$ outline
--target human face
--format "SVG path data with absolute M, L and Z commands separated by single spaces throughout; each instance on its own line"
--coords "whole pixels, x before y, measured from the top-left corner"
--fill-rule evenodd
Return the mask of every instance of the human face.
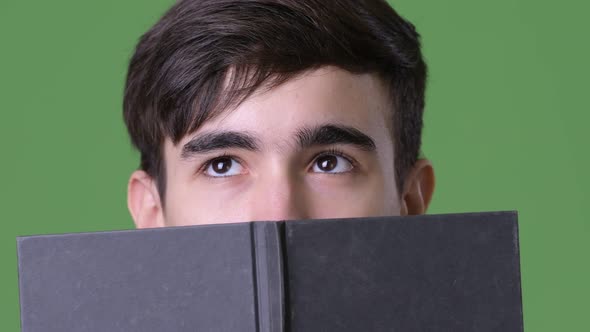
M 236 107 L 207 122 L 175 145 L 168 138 L 164 143 L 164 155 L 167 180 L 162 215 L 165 225 L 170 226 L 272 220 L 311 219 L 395 215 L 400 214 L 400 200 L 397 193 L 394 172 L 394 151 L 392 134 L 387 124 L 392 110 L 389 95 L 383 83 L 373 74 L 354 74 L 334 67 L 325 67 L 307 72 L 268 91 L 255 94 Z

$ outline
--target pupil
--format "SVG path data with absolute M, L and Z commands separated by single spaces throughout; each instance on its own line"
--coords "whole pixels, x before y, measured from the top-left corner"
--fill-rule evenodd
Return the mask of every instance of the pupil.
M 337 158 L 334 156 L 322 156 L 318 161 L 318 167 L 323 171 L 327 172 L 331 171 L 336 167 L 337 163 Z
M 213 163 L 213 170 L 217 173 L 218 173 L 222 174 L 228 172 L 231 167 L 231 163 L 232 165 L 231 159 L 227 158 L 223 158 L 218 160 Z

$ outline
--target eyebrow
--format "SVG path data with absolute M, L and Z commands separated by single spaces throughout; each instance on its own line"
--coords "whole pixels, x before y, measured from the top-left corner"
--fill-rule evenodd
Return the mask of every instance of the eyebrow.
M 247 133 L 230 131 L 223 131 L 221 132 L 211 132 L 200 135 L 192 139 L 183 146 L 181 156 L 184 160 L 189 159 L 195 155 L 200 153 L 204 153 L 216 150 L 231 148 L 238 148 L 252 151 L 256 151 L 260 149 L 259 145 L 255 137 Z
M 331 124 L 308 128 L 301 128 L 296 133 L 297 143 L 301 149 L 306 149 L 315 146 L 341 144 L 353 145 L 365 151 L 376 151 L 376 146 L 373 139 L 359 130 L 353 127 Z M 232 148 L 236 148 L 254 151 L 260 151 L 260 146 L 257 139 L 253 135 L 243 132 L 224 131 L 206 133 L 193 138 L 182 147 L 181 158 L 184 160 L 190 159 L 197 154 L 205 153 L 217 150 Z
M 324 145 L 343 144 L 353 145 L 365 151 L 376 151 L 376 146 L 374 140 L 369 136 L 357 129 L 353 127 L 331 124 L 310 128 L 302 128 L 296 134 L 300 148 L 305 149 L 314 146 Z

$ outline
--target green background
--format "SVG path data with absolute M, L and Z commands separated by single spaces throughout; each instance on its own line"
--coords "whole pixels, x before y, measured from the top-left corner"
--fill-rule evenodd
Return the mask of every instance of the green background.
M 425 123 L 424 150 L 435 164 L 438 183 L 430 213 L 436 213 L 515 209 L 519 211 L 524 318 L 526 331 L 580 331 L 588 327 L 590 289 L 590 224 L 583 210 L 590 196 L 588 141 L 588 104 L 590 68 L 588 2 L 517 0 L 479 1 L 393 0 L 393 7 L 415 24 L 423 37 L 424 51 L 431 69 Z M 0 199 L 2 230 L 0 234 L 0 326 L 2 331 L 18 331 L 19 317 L 15 236 L 22 235 L 133 228 L 125 203 L 127 177 L 138 163 L 138 155 L 130 147 L 121 116 L 122 92 L 127 62 L 138 37 L 151 26 L 173 1 L 118 0 L 2 1 L 0 7 L 0 132 L 1 138 Z

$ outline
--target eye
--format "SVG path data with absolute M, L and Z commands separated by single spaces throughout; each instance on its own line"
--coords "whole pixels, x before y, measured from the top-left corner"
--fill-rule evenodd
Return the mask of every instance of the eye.
M 226 177 L 238 175 L 244 173 L 244 169 L 240 163 L 233 158 L 227 156 L 215 158 L 209 161 L 204 172 L 206 176 L 215 177 Z
M 324 173 L 335 174 L 348 172 L 353 169 L 353 164 L 347 158 L 333 154 L 326 154 L 318 157 L 314 162 L 312 170 L 316 173 Z

